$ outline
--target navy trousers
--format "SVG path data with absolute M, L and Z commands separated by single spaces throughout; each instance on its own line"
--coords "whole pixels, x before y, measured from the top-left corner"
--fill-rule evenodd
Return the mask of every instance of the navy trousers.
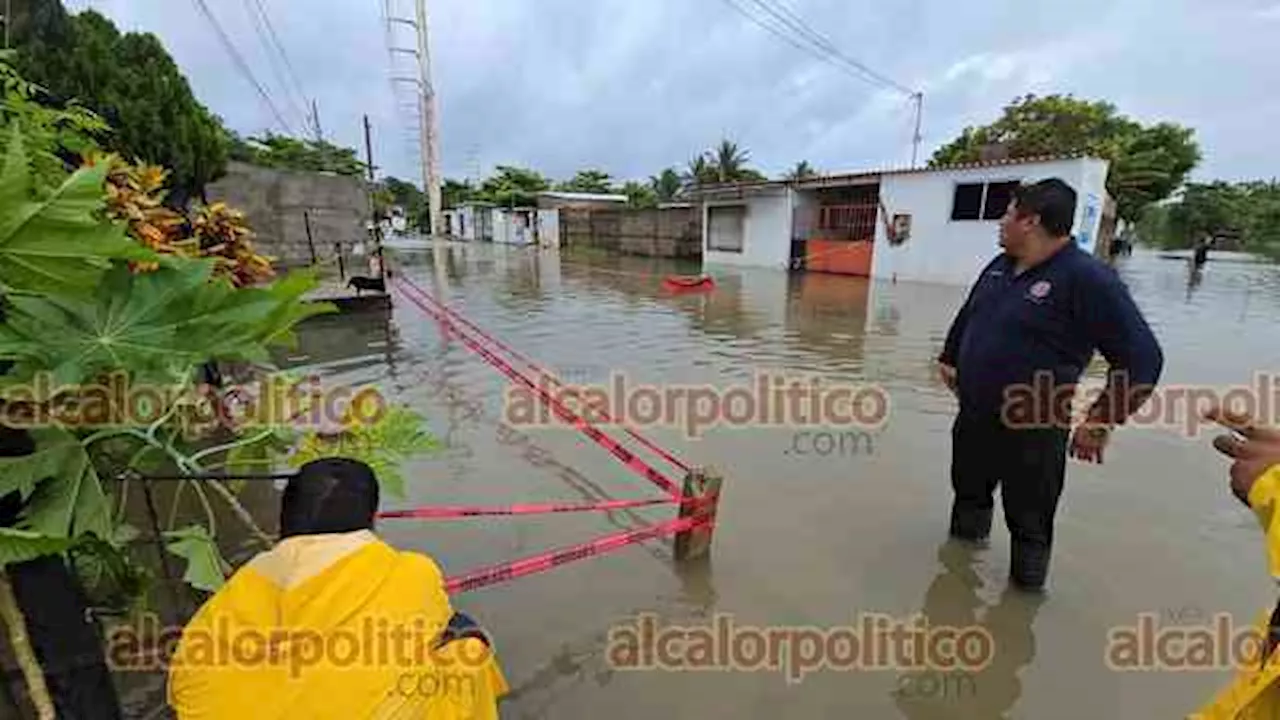
M 1046 581 L 1051 551 L 1055 516 L 1064 481 L 1069 430 L 1056 427 L 1013 429 L 1005 426 L 998 415 L 975 414 L 962 409 L 952 428 L 953 444 L 951 478 L 954 495 L 950 525 L 951 536 L 974 541 L 984 540 L 991 531 L 995 489 L 999 487 L 1005 519 L 1012 543 L 1011 578 L 1017 585 L 1037 589 Z

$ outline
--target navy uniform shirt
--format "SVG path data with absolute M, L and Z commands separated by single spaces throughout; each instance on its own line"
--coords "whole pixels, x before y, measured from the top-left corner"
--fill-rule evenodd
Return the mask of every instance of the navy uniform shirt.
M 1097 349 L 1110 364 L 1108 390 L 1099 406 L 1104 412 L 1097 419 L 1120 423 L 1137 408 L 1155 386 L 1163 367 L 1163 353 L 1154 335 L 1115 270 L 1070 242 L 1048 259 L 1017 275 L 1014 259 L 1004 253 L 985 267 L 950 329 L 939 361 L 956 367 L 961 412 L 985 414 L 1008 412 L 1010 400 L 1028 397 L 1024 388 L 1033 389 L 1038 419 L 1064 423 L 1063 415 L 1044 415 L 1054 411 L 1053 399 L 1042 392 L 1049 386 L 1060 397 L 1072 394 L 1064 386 L 1074 387 Z

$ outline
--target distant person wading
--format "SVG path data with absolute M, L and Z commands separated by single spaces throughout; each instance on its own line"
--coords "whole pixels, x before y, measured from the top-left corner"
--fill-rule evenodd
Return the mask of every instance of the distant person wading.
M 1213 239 L 1206 237 L 1198 241 L 1194 249 L 1192 261 L 1195 269 L 1199 269 L 1207 262 L 1209 250 L 1213 247 Z
M 1111 431 L 1141 405 L 1160 376 L 1164 359 L 1156 338 L 1113 269 L 1077 246 L 1070 234 L 1076 211 L 1076 192 L 1061 180 L 1051 179 L 1018 188 L 1000 224 L 999 240 L 1004 252 L 985 267 L 950 329 L 939 362 L 942 379 L 957 395 L 960 409 L 953 428 L 951 537 L 983 544 L 991 530 L 995 487 L 1000 486 L 1005 519 L 1012 541 L 1011 582 L 1020 589 L 1041 590 L 1047 579 L 1057 504 L 1063 487 L 1071 421 L 1055 401 L 1076 385 L 1096 349 L 1110 364 L 1107 387 L 1070 437 L 1070 454 L 1081 460 L 1101 463 Z M 1009 402 L 1022 397 L 1021 407 Z

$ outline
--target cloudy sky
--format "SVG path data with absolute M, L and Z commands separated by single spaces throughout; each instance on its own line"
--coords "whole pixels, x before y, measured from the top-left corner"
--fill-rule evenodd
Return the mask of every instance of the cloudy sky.
M 755 0 L 428 0 L 432 64 L 439 105 L 443 171 L 449 177 L 484 175 L 499 163 L 531 166 L 556 179 L 595 166 L 621 179 L 642 179 L 667 166 L 683 167 L 695 154 L 728 136 L 750 151 L 751 164 L 774 176 L 803 159 L 826 171 L 906 165 L 910 159 L 913 115 L 906 95 L 854 77 L 768 33 L 731 5 L 768 19 Z M 1170 120 L 1195 127 L 1205 157 L 1195 177 L 1238 179 L 1280 176 L 1280 94 L 1274 91 L 1280 72 L 1280 0 L 821 0 L 778 0 L 844 52 L 904 86 L 925 92 L 922 157 L 965 127 L 994 120 L 1003 105 L 1020 94 L 1063 92 L 1111 102 L 1142 121 Z M 385 172 L 417 180 L 420 176 L 411 86 L 389 80 L 412 71 L 411 56 L 390 57 L 382 0 L 261 0 L 306 96 L 318 102 L 322 130 L 330 140 L 363 148 L 361 116 L 369 113 L 374 129 L 376 162 Z M 72 10 L 94 7 L 124 28 L 159 34 L 205 104 L 240 132 L 281 131 L 269 109 L 235 65 L 193 0 L 65 0 Z M 250 0 L 205 0 L 291 127 L 304 127 L 302 100 L 278 74 L 252 20 Z M 412 0 L 393 0 L 393 14 L 412 16 Z M 412 44 L 411 29 L 399 25 L 392 43 Z

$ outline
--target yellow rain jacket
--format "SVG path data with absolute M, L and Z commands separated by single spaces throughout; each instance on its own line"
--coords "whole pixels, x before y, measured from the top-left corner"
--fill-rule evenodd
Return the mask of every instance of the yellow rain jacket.
M 1275 650 L 1264 665 L 1256 659 L 1241 668 L 1236 678 L 1207 706 L 1190 716 L 1188 720 L 1280 720 L 1280 650 Z M 1247 499 L 1264 530 L 1270 574 L 1280 583 L 1280 464 L 1272 467 L 1255 482 Z M 1267 610 L 1257 624 L 1258 638 L 1266 638 L 1272 611 Z
M 480 638 L 468 637 L 441 644 L 439 635 L 453 615 L 438 566 L 425 555 L 397 551 L 368 531 L 288 538 L 243 566 L 198 612 L 185 629 L 170 664 L 168 698 L 180 720 L 268 720 L 292 718 L 311 720 L 497 720 L 497 700 L 509 689 L 494 656 Z

